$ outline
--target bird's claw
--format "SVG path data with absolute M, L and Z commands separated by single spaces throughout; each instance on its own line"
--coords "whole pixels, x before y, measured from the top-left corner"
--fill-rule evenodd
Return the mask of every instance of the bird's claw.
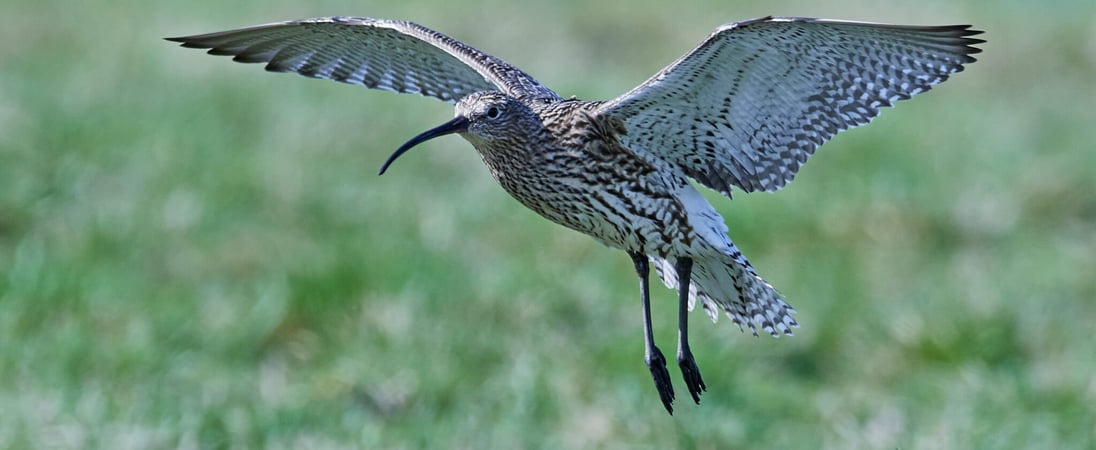
M 700 394 L 707 389 L 700 372 L 690 351 L 684 353 L 679 353 L 677 359 L 686 385 L 692 397 L 698 405 L 700 402 Z
M 669 373 L 666 367 L 666 361 L 660 350 L 655 346 L 652 352 L 647 357 L 645 361 L 650 371 L 662 402 L 667 411 L 672 415 L 673 413 L 672 403 L 675 397 Z

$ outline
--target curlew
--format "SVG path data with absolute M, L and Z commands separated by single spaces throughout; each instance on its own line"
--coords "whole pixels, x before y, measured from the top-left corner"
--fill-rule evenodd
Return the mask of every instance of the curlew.
M 652 338 L 648 279 L 651 264 L 664 284 L 678 292 L 678 344 L 676 358 L 691 398 L 698 403 L 706 387 L 689 347 L 687 314 L 698 301 L 714 322 L 721 310 L 744 331 L 792 335 L 794 309 L 759 275 L 728 236 L 724 220 L 690 183 L 691 179 L 730 198 L 734 186 L 746 192 L 777 190 L 789 183 L 816 148 L 842 130 L 868 123 L 882 108 L 925 91 L 974 61 L 980 41 L 970 26 L 908 26 L 790 17 L 768 17 L 721 25 L 698 46 L 626 94 L 609 101 L 566 100 L 518 68 L 445 35 L 412 22 L 354 17 L 328 17 L 269 24 L 222 32 L 168 39 L 247 63 L 266 63 L 266 69 L 436 98 L 455 105 L 455 118 L 407 141 L 382 164 L 380 174 L 409 149 L 429 139 L 456 133 L 471 143 L 494 178 L 516 200 L 546 218 L 629 254 L 640 282 L 646 363 L 665 409 L 672 415 L 673 390 L 664 357 Z

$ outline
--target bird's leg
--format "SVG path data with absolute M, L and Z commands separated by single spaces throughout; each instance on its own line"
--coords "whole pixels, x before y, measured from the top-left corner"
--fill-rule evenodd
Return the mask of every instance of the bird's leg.
M 629 252 L 640 280 L 640 286 L 642 299 L 645 346 L 645 362 L 650 371 L 664 407 L 672 415 L 672 403 L 674 399 L 674 394 L 665 358 L 654 342 L 651 320 L 649 292 L 649 268 L 648 257 L 641 253 Z
M 691 270 L 693 262 L 690 257 L 680 257 L 675 262 L 675 269 L 678 275 L 679 309 L 677 360 L 685 382 L 694 401 L 699 404 L 701 392 L 706 390 L 706 386 L 703 381 L 699 370 L 696 364 L 688 343 L 688 304 L 690 287 Z

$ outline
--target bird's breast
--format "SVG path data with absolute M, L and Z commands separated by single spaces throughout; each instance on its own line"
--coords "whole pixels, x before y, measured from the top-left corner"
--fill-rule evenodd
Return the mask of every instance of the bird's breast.
M 481 157 L 493 176 L 507 192 L 525 206 L 553 222 L 586 234 L 611 247 L 654 254 L 680 253 L 671 246 L 690 242 L 692 234 L 686 212 L 678 194 L 683 188 L 691 188 L 684 179 L 657 169 L 622 146 L 614 133 L 609 133 L 586 117 L 572 122 L 574 127 L 541 139 L 524 141 L 520 146 L 509 148 L 488 147 L 480 150 Z

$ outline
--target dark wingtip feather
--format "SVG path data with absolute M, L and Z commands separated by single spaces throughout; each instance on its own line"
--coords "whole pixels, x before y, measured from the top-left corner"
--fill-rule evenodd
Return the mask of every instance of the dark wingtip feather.
M 200 36 L 194 36 L 166 37 L 162 39 L 172 42 L 176 42 L 181 44 L 181 47 L 202 49 L 211 47 L 211 45 L 201 43 Z
M 258 55 L 245 53 L 241 53 L 236 55 L 232 59 L 233 61 L 241 63 L 260 63 L 269 61 L 269 57 L 263 57 L 262 55 Z
M 270 72 L 281 73 L 285 73 L 290 72 L 290 69 L 282 65 L 277 65 L 273 63 L 269 63 L 264 66 L 264 70 Z M 308 76 L 308 75 L 302 73 L 301 75 Z
M 205 49 L 210 48 L 210 46 L 197 43 L 189 41 L 180 41 L 183 42 L 180 47 L 188 48 L 201 49 Z
M 971 25 L 962 25 L 962 32 L 959 36 L 961 37 L 959 43 L 965 47 L 968 54 L 982 53 L 982 48 L 976 47 L 987 42 L 985 39 L 969 37 L 984 34 L 984 31 L 975 29 L 970 29 Z
M 980 53 L 984 50 L 979 47 L 974 47 L 987 41 L 975 39 L 970 42 L 966 42 L 965 44 L 967 47 L 967 54 L 973 54 Z
M 210 49 L 207 53 L 211 55 L 222 56 L 232 56 L 237 54 L 237 52 L 232 51 L 220 48 L 215 47 Z M 203 48 L 209 48 L 207 47 L 200 47 Z

